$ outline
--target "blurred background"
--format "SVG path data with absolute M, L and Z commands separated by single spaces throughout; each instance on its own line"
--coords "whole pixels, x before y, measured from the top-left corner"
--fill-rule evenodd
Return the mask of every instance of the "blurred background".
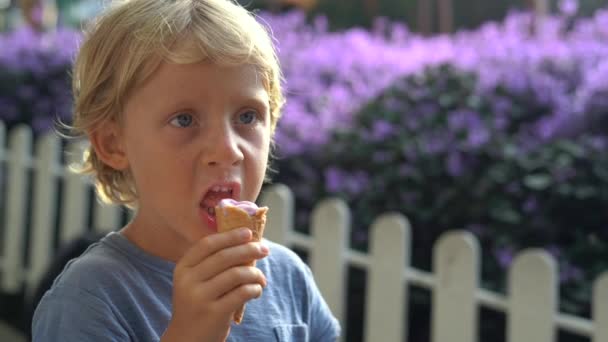
M 482 287 L 499 292 L 505 292 L 505 273 L 516 253 L 527 247 L 542 247 L 558 260 L 561 297 L 560 311 L 586 317 L 590 315 L 591 280 L 608 266 L 608 72 L 608 1 L 600 0 L 245 0 L 239 2 L 256 12 L 274 33 L 286 79 L 287 104 L 278 131 L 274 181 L 288 185 L 296 195 L 297 229 L 307 233 L 311 208 L 322 199 L 332 195 L 345 199 L 353 211 L 352 247 L 364 251 L 368 248 L 368 228 L 375 217 L 389 210 L 407 215 L 413 227 L 413 265 L 430 271 L 432 246 L 440 234 L 451 229 L 467 229 L 480 240 L 483 253 Z M 71 103 L 69 69 L 81 35 L 80 28 L 105 5 L 101 0 L 0 0 L 0 119 L 10 128 L 23 123 L 31 126 L 37 136 L 50 131 L 57 117 L 69 122 Z M 365 282 L 364 271 L 354 268 L 349 269 L 349 300 L 347 341 L 361 341 Z M 412 289 L 409 342 L 428 342 L 430 292 Z M 28 330 L 27 311 L 20 296 L 0 295 L 0 319 L 18 330 Z M 481 316 L 480 341 L 504 341 L 505 315 L 488 311 Z M 589 340 L 560 332 L 559 341 L 579 342 Z

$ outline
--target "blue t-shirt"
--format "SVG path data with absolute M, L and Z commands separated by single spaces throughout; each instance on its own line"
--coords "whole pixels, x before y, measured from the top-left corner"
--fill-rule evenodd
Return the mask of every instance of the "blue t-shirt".
M 166 328 L 171 317 L 172 297 L 172 277 L 175 263 L 150 255 L 139 248 L 119 233 L 111 233 L 90 247 L 80 257 L 69 262 L 42 299 L 35 312 L 32 329 L 34 342 L 51 341 L 73 342 L 100 341 L 135 341 L 148 342 L 159 341 Z M 336 341 L 340 331 L 339 325 L 321 296 L 309 269 L 296 254 L 284 247 L 266 240 L 271 252 L 267 258 L 258 261 L 256 265 L 266 276 L 268 283 L 261 297 L 248 302 L 241 325 L 233 324 L 227 341 L 294 341 Z

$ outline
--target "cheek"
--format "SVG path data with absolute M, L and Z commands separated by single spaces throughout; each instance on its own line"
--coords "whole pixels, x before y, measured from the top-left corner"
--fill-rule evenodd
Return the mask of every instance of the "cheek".
M 265 177 L 268 162 L 270 146 L 270 140 L 269 135 L 262 134 L 255 138 L 257 138 L 251 149 L 250 158 L 251 161 L 248 166 L 250 176 L 254 179 L 250 179 L 251 183 L 255 183 L 256 188 L 261 186 Z
M 268 163 L 270 148 L 270 134 L 268 133 L 263 135 L 261 139 L 261 146 L 258 158 L 260 163 L 260 168 L 262 168 L 264 173 Z
M 144 193 L 165 192 L 167 186 L 171 185 L 171 189 L 179 187 L 181 183 L 179 180 L 185 180 L 187 177 L 186 171 L 187 157 L 184 150 L 175 151 L 167 148 L 157 140 L 147 139 L 142 144 L 143 139 L 131 141 L 130 147 L 128 151 L 128 157 L 130 164 L 130 168 L 137 186 Z

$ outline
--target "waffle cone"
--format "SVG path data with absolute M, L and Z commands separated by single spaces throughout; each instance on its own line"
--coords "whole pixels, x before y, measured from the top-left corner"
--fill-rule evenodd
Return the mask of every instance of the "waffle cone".
M 248 227 L 252 231 L 253 235 L 252 241 L 260 241 L 262 238 L 266 221 L 266 214 L 269 208 L 265 207 L 259 208 L 254 215 L 250 215 L 243 209 L 233 206 L 226 206 L 224 207 L 216 206 L 215 210 L 218 230 L 218 232 L 223 232 L 238 228 Z M 233 314 L 233 319 L 235 323 L 240 324 L 243 318 L 245 308 L 245 304 Z M 246 264 L 250 266 L 255 266 L 255 261 Z

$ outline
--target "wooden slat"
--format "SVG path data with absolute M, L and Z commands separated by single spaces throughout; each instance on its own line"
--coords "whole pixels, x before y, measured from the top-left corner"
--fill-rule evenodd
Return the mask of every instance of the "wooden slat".
M 592 316 L 594 327 L 593 342 L 608 342 L 608 272 L 605 272 L 597 278 L 597 279 L 594 283 L 592 301 Z
M 95 207 L 94 216 L 93 220 L 94 230 L 101 233 L 113 231 L 119 229 L 121 224 L 121 207 L 114 205 L 104 204 L 99 200 L 95 200 Z
M 57 203 L 56 198 L 57 190 L 56 177 L 53 171 L 57 168 L 60 147 L 58 138 L 55 134 L 51 132 L 42 137 L 37 141 L 36 148 L 36 155 L 33 198 L 33 219 L 31 241 L 29 252 L 30 256 L 30 266 L 27 279 L 26 278 L 28 295 L 32 294 L 36 287 L 51 259 L 53 252 L 54 230 L 56 218 L 56 209 Z
M 23 249 L 25 248 L 24 238 L 26 219 L 26 210 L 28 175 L 28 165 L 31 157 L 32 135 L 31 129 L 26 126 L 19 126 L 10 132 L 9 137 L 9 142 L 8 175 L 5 224 L 4 255 L 1 287 L 4 292 L 9 293 L 15 293 L 20 290 L 25 272 L 22 256 Z
M 480 264 L 479 257 L 479 247 L 477 241 L 472 234 L 462 231 L 455 231 L 443 234 L 433 248 L 433 271 L 435 275 L 435 285 L 433 290 L 432 313 L 432 342 L 473 342 L 477 340 L 477 327 L 478 323 L 476 298 L 475 298 L 479 283 Z
M 399 214 L 386 214 L 379 217 L 371 227 L 370 248 L 370 265 L 368 269 L 368 288 L 366 301 L 367 311 L 365 317 L 365 341 L 403 341 L 407 330 L 405 322 L 407 322 L 405 306 L 407 299 L 407 288 L 404 284 L 401 271 L 410 264 L 411 250 L 411 238 L 410 225 L 406 218 Z
M 557 269 L 554 259 L 545 251 L 534 249 L 523 252 L 516 257 L 510 270 L 509 279 L 509 311 L 507 315 L 507 342 L 531 341 L 538 342 L 554 342 L 556 337 L 554 319 L 556 313 L 558 293 L 557 278 Z
M 87 214 L 90 209 L 90 205 L 87 195 L 90 187 L 82 176 L 69 171 L 68 168 L 70 164 L 80 162 L 83 145 L 79 143 L 71 143 L 67 148 L 68 164 L 65 171 L 66 173 L 64 180 L 64 198 L 61 213 L 60 244 L 63 245 L 82 234 L 87 230 L 86 223 Z
M 454 13 L 452 0 L 437 0 L 437 9 L 438 13 L 437 14 L 439 26 L 439 31 L 442 33 L 451 33 L 453 30 Z
M 290 189 L 285 185 L 279 184 L 270 187 L 263 192 L 260 201 L 260 205 L 269 207 L 266 226 L 264 234 L 265 238 L 277 243 L 284 245 L 288 245 L 289 241 L 289 233 L 294 230 L 294 196 Z
M 339 199 L 328 199 L 321 202 L 313 211 L 311 232 L 313 240 L 310 252 L 310 264 L 315 276 L 319 288 L 333 313 L 340 322 L 345 332 L 346 321 L 344 312 L 346 293 L 346 270 L 345 253 L 349 248 L 348 244 L 350 233 L 350 212 L 345 202 Z
M 430 34 L 433 31 L 432 26 L 433 26 L 432 13 L 432 0 L 417 0 L 416 4 L 417 6 L 417 31 L 424 35 Z

